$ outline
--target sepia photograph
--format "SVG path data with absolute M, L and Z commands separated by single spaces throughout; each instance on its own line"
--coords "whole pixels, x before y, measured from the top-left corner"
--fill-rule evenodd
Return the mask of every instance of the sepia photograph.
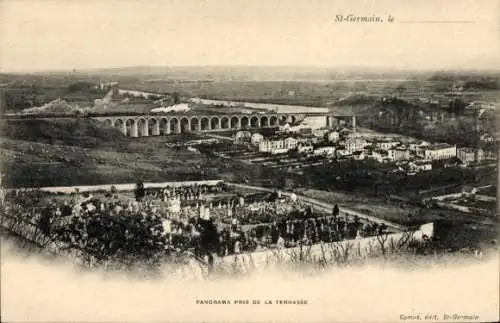
M 498 155 L 500 151 L 500 0 L 415 1 L 329 0 L 126 0 L 0 0 L 0 166 L 1 322 L 497 322 L 500 318 L 499 243 L 500 219 Z

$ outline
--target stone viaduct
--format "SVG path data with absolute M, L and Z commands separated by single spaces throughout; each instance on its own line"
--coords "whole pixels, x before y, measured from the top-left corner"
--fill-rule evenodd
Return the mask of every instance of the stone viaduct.
M 93 116 L 92 118 L 105 123 L 121 131 L 124 135 L 132 137 L 155 136 L 188 132 L 207 132 L 246 129 L 272 128 L 289 123 L 294 123 L 300 121 L 309 116 L 320 116 L 328 119 L 327 114 L 321 113 L 309 114 L 311 113 L 256 113 L 254 114 L 215 114 L 207 115 L 185 114 L 151 115 L 115 116 Z

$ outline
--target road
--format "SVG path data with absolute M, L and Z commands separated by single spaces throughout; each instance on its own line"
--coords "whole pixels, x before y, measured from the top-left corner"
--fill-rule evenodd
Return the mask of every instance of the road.
M 206 133 L 194 132 L 195 134 L 199 134 L 198 135 L 212 138 L 217 139 L 232 141 L 234 141 L 234 138 L 230 137 L 222 136 L 211 133 Z M 227 129 L 222 129 L 225 130 Z

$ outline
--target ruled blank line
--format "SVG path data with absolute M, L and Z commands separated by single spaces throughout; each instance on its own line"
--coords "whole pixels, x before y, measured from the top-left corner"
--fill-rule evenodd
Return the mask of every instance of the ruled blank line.
M 476 22 L 474 21 L 450 21 L 432 20 L 421 20 L 417 21 L 398 21 L 401 23 L 408 23 L 408 24 L 412 23 L 416 24 L 420 23 L 425 24 L 473 24 Z

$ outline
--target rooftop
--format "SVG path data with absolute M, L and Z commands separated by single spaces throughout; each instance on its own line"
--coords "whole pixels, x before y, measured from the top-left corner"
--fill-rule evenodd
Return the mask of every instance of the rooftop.
M 419 165 L 424 165 L 433 164 L 431 163 L 433 162 L 424 160 L 421 160 L 417 161 L 413 161 L 412 163 L 418 166 Z
M 439 150 L 444 149 L 451 148 L 455 147 L 455 145 L 451 145 L 446 143 L 440 143 L 432 145 L 426 148 L 429 150 Z
M 461 147 L 463 148 L 458 148 L 458 150 L 468 153 L 474 153 L 476 150 L 474 148 L 468 147 Z
M 405 147 L 396 147 L 389 150 L 402 151 L 407 151 L 407 148 Z
M 296 139 L 296 136 L 286 135 L 288 134 L 279 134 L 277 135 L 276 135 L 266 138 L 266 140 L 273 141 L 284 140 L 289 138 Z
M 377 149 L 372 152 L 377 153 L 381 155 L 388 155 L 388 152 L 384 150 L 378 149 Z

